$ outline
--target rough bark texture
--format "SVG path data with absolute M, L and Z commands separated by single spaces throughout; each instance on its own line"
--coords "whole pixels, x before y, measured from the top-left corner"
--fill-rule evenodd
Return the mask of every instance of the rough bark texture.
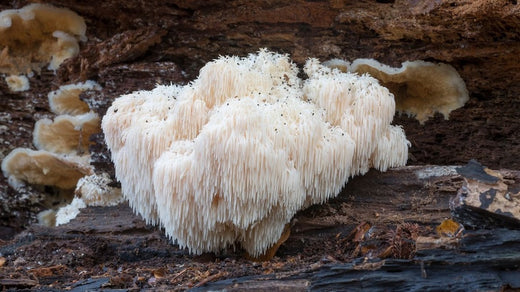
M 468 103 L 445 120 L 439 115 L 422 125 L 409 117 L 397 116 L 393 123 L 403 125 L 411 145 L 409 165 L 437 164 L 441 165 L 464 164 L 472 158 L 491 168 L 520 169 L 520 139 L 520 7 L 515 0 L 482 0 L 308 1 L 174 1 L 111 1 L 48 0 L 44 2 L 70 8 L 86 19 L 88 41 L 82 44 L 79 56 L 66 61 L 56 73 L 44 70 L 30 79 L 31 90 L 20 93 L 10 93 L 4 81 L 0 82 L 0 159 L 17 147 L 32 147 L 32 130 L 36 120 L 51 116 L 46 94 L 61 85 L 87 79 L 95 80 L 103 86 L 101 93 L 82 96 L 102 114 L 115 97 L 139 89 L 152 89 L 156 83 L 185 82 L 194 78 L 202 65 L 220 55 L 245 55 L 263 47 L 289 54 L 299 65 L 311 56 L 322 60 L 372 58 L 395 67 L 405 60 L 423 60 L 448 63 L 455 67 L 466 82 L 470 95 Z M 336 253 L 338 241 L 362 222 L 395 225 L 400 222 L 411 222 L 426 226 L 438 224 L 445 217 L 449 217 L 448 196 L 455 194 L 462 180 L 454 175 L 447 183 L 434 181 L 433 186 L 412 180 L 416 175 L 405 172 L 371 175 L 353 180 L 347 187 L 347 192 L 323 206 L 311 208 L 298 217 L 288 242 L 280 247 L 279 258 L 265 264 L 251 264 L 234 255 L 207 259 L 191 257 L 167 244 L 160 231 L 145 226 L 126 209 L 92 209 L 70 226 L 54 230 L 33 226 L 13 242 L 5 242 L 0 257 L 7 257 L 0 284 L 5 287 L 34 287 L 56 283 L 57 287 L 71 287 L 84 266 L 89 266 L 80 279 L 91 279 L 93 287 L 140 287 L 158 285 L 179 285 L 184 288 L 206 281 L 277 271 L 293 271 L 320 261 L 349 261 L 353 256 Z M 33 222 L 35 214 L 52 204 L 52 189 L 29 186 L 21 191 L 12 190 L 2 176 L 0 180 L 0 239 L 9 239 Z M 115 216 L 119 211 L 123 219 L 119 230 L 99 231 L 91 221 L 92 217 Z M 313 283 L 309 278 L 288 275 L 283 285 L 272 282 L 271 286 L 281 290 Z M 103 143 L 94 148 L 97 169 L 111 169 Z M 155 277 L 156 283 L 144 283 L 140 277 L 146 278 L 159 268 L 166 269 L 168 277 Z M 12 0 L 0 4 L 0 9 L 19 8 L 32 1 Z M 495 289 L 492 285 L 481 284 L 482 289 Z M 358 190 L 353 200 L 348 189 Z M 86 254 L 87 261 L 78 259 L 78 254 Z M 371 179 L 380 179 L 382 184 L 375 184 Z M 99 135 L 93 139 L 100 142 L 103 136 Z M 408 195 L 399 194 L 406 189 Z
M 267 262 L 257 263 L 246 260 L 240 250 L 230 249 L 218 255 L 212 254 L 193 256 L 173 245 L 165 238 L 161 230 L 148 226 L 125 204 L 114 207 L 89 207 L 68 224 L 53 228 L 34 225 L 9 242 L 0 245 L 0 251 L 6 262 L 0 274 L 0 286 L 7 288 L 33 288 L 78 289 L 72 291 L 85 291 L 89 289 L 112 288 L 135 289 L 139 288 L 176 289 L 199 288 L 205 290 L 225 289 L 236 290 L 256 289 L 289 290 L 337 290 L 346 287 L 357 289 L 367 288 L 382 289 L 420 290 L 443 287 L 449 290 L 497 290 L 508 287 L 520 288 L 520 283 L 513 275 L 519 272 L 520 236 L 518 231 L 493 226 L 489 229 L 468 230 L 459 234 L 443 235 L 436 226 L 450 216 L 449 204 L 464 182 L 454 167 L 416 166 L 397 169 L 384 173 L 372 171 L 365 176 L 355 178 L 338 197 L 323 205 L 315 206 L 297 214 L 293 222 L 291 236 L 280 248 L 275 258 Z M 520 172 L 502 171 L 508 178 L 508 185 L 515 186 L 520 183 Z

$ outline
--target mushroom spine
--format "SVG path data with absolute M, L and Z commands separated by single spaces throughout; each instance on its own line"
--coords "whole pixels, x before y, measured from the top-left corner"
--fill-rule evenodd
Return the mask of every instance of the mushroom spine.
M 406 164 L 409 143 L 401 127 L 390 125 L 395 111 L 395 102 L 392 94 L 372 77 L 340 72 L 324 66 L 314 59 L 310 59 L 305 66 L 306 81 L 298 77 L 298 68 L 287 56 L 263 50 L 245 57 L 221 57 L 203 66 L 198 78 L 188 85 L 160 85 L 150 91 L 140 91 L 119 97 L 108 110 L 101 124 L 123 192 L 133 209 L 150 223 L 162 225 L 170 238 L 193 253 L 199 253 L 220 250 L 231 244 L 239 243 L 251 256 L 258 256 L 276 243 L 287 224 L 297 211 L 336 196 L 351 176 L 366 173 L 371 166 L 381 170 Z

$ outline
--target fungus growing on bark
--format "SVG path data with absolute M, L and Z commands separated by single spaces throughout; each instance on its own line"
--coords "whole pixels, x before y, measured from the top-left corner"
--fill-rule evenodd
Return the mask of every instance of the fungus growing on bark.
M 34 3 L 19 9 L 11 9 L 0 12 L 0 73 L 11 75 L 27 75 L 33 72 L 39 73 L 41 69 L 48 64 L 48 69 L 56 70 L 65 59 L 78 55 L 79 51 L 79 40 L 86 40 L 86 25 L 82 17 L 67 8 L 58 8 L 50 5 Z M 18 80 L 10 79 L 5 79 L 10 87 L 22 81 L 24 85 L 15 87 L 21 89 L 16 91 L 26 90 L 30 87 L 28 80 L 18 76 Z
M 245 58 L 233 57 L 222 57 L 205 65 L 196 80 L 185 86 L 159 86 L 151 91 L 140 91 L 117 98 L 103 119 L 102 126 L 115 166 L 117 178 L 121 181 L 123 193 L 134 210 L 151 223 L 160 223 L 169 237 L 193 253 L 217 251 L 237 242 L 253 257 L 260 256 L 277 243 L 285 228 L 297 211 L 337 195 L 350 176 L 366 172 L 369 167 L 376 167 L 383 171 L 392 166 L 404 165 L 407 159 L 408 143 L 401 128 L 390 125 L 395 109 L 393 96 L 373 78 L 345 73 L 322 66 L 317 60 L 309 60 L 305 68 L 309 79 L 304 82 L 298 77 L 298 69 L 286 56 L 262 50 Z
M 113 206 L 122 202 L 123 198 L 121 193 L 121 189 L 109 186 L 112 181 L 106 172 L 101 174 L 95 174 L 82 177 L 78 182 L 74 193 L 77 198 L 81 198 L 87 206 Z
M 79 94 L 86 90 L 98 90 L 102 88 L 94 82 L 88 81 L 84 83 L 67 85 L 49 94 L 49 99 L 52 103 L 51 108 L 55 113 L 61 113 L 53 121 L 49 119 L 43 119 L 36 122 L 33 134 L 33 142 L 38 151 L 25 148 L 14 149 L 2 162 L 2 169 L 11 186 L 18 189 L 23 183 L 50 186 L 59 194 L 60 202 L 53 204 L 52 208 L 69 203 L 74 194 L 87 198 L 88 203 L 95 204 L 95 200 L 103 194 L 100 189 L 106 191 L 107 197 L 99 200 L 100 204 L 116 200 L 118 191 L 106 186 L 99 185 L 99 189 L 92 185 L 96 182 L 105 183 L 104 179 L 94 179 L 93 170 L 89 163 L 91 157 L 88 153 L 89 136 L 100 131 L 100 120 L 97 114 L 91 111 L 88 107 L 84 110 L 83 103 L 79 98 Z M 43 211 L 39 217 L 41 223 L 54 225 L 56 212 L 52 210 L 47 212 Z M 68 211 L 69 216 L 76 213 Z M 87 175 L 88 179 L 80 180 Z M 57 222 L 65 222 L 62 218 Z
M 7 84 L 9 89 L 13 92 L 19 92 L 28 90 L 30 87 L 29 82 L 26 76 L 22 75 L 10 75 L 5 78 L 5 80 Z
M 30 184 L 40 185 L 55 186 L 62 189 L 74 189 L 78 180 L 83 176 L 91 174 L 92 170 L 87 161 L 80 157 L 66 156 L 62 156 L 45 151 L 38 151 L 22 148 L 17 148 L 7 155 L 2 162 L 1 166 L 4 176 L 8 178 L 9 183 L 16 188 L 24 181 Z
M 55 214 L 54 226 L 65 224 L 76 217 L 80 213 L 80 209 L 90 206 L 113 206 L 122 203 L 123 199 L 120 188 L 109 187 L 109 185 L 112 181 L 106 173 L 94 174 L 80 178 L 76 186 L 74 193 L 74 197 L 71 203 L 60 208 Z
M 87 152 L 90 144 L 89 139 L 91 135 L 100 132 L 100 120 L 97 114 L 92 112 L 76 116 L 62 115 L 56 117 L 53 121 L 49 119 L 41 119 L 36 122 L 33 134 L 33 143 L 37 149 L 45 150 L 57 153 L 71 153 L 75 152 L 79 154 Z
M 88 104 L 80 99 L 80 94 L 85 91 L 90 90 L 101 90 L 101 88 L 96 82 L 90 81 L 86 82 L 61 86 L 58 90 L 48 93 L 49 104 L 51 111 L 59 115 L 53 121 L 49 119 L 42 119 L 36 122 L 33 134 L 33 143 L 37 149 L 42 149 L 57 153 L 71 153 L 75 152 L 79 154 L 87 152 L 90 144 L 89 139 L 91 135 L 100 132 L 100 119 L 98 115 L 90 110 Z
M 401 68 L 394 68 L 380 63 L 372 59 L 356 59 L 349 68 L 349 71 L 356 72 L 360 74 L 367 73 L 379 80 L 383 86 L 387 87 L 395 96 L 397 110 L 416 117 L 417 120 L 422 123 L 434 115 L 435 112 L 440 112 L 447 120 L 451 111 L 461 107 L 465 104 L 469 97 L 464 81 L 453 67 L 447 64 L 438 63 L 438 64 L 422 61 L 408 61 L 403 63 Z
M 90 90 L 101 90 L 101 86 L 95 82 L 90 80 L 85 81 L 87 82 L 82 82 L 74 84 L 70 84 L 61 86 L 58 90 L 53 91 L 48 94 L 49 105 L 52 112 L 58 115 L 79 115 L 87 113 L 91 110 L 88 104 L 80 99 L 80 94 L 85 91 Z
M 65 224 L 69 222 L 73 219 L 80 213 L 80 209 L 84 208 L 88 207 L 87 206 L 83 200 L 75 197 L 70 204 L 69 204 L 58 209 L 58 210 L 55 214 L 55 218 L 54 222 L 55 226 L 57 226 Z M 52 221 L 48 222 L 52 224 Z
M 49 64 L 49 69 L 56 70 L 65 59 L 76 55 L 79 51 L 78 40 L 85 40 L 86 25 L 83 19 L 71 10 L 44 4 L 31 4 L 19 9 L 11 9 L 0 12 L 0 73 L 13 74 L 27 74 L 33 71 L 39 71 L 45 64 Z
M 334 126 L 340 127 L 347 134 L 352 137 L 355 144 L 351 171 L 353 175 L 366 173 L 371 166 L 381 170 L 398 165 L 404 165 L 407 159 L 409 146 L 402 128 L 390 125 L 395 114 L 395 103 L 393 95 L 375 79 L 367 75 L 360 76 L 353 74 L 349 74 L 323 66 L 316 59 L 311 59 L 306 64 L 304 70 L 309 77 L 303 89 L 308 99 L 326 111 L 325 120 Z
M 335 58 L 334 58 L 321 63 L 325 66 L 333 69 L 337 69 L 343 72 L 347 72 L 351 64 L 347 61 L 341 59 Z

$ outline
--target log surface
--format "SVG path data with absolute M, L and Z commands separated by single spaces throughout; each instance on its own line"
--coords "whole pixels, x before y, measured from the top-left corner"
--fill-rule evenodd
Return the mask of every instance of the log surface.
M 493 169 L 520 169 L 520 81 L 520 4 L 511 0 L 434 0 L 293 1 L 155 0 L 143 1 L 91 0 L 47 0 L 46 3 L 69 8 L 83 17 L 87 24 L 87 41 L 81 44 L 79 56 L 68 60 L 55 72 L 44 69 L 30 79 L 31 89 L 13 94 L 0 79 L 0 160 L 17 147 L 32 147 L 32 130 L 37 119 L 54 117 L 49 110 L 47 94 L 62 85 L 87 79 L 97 81 L 104 89 L 81 97 L 101 115 L 116 97 L 137 90 L 150 90 L 158 83 L 185 83 L 197 77 L 198 71 L 205 63 L 221 55 L 246 55 L 264 47 L 288 54 L 300 67 L 309 56 L 324 60 L 339 58 L 351 61 L 357 58 L 372 58 L 395 67 L 408 60 L 422 60 L 448 63 L 458 71 L 466 83 L 471 98 L 465 106 L 451 113 L 449 121 L 438 115 L 421 125 L 412 118 L 396 115 L 393 124 L 402 125 L 411 144 L 409 165 L 463 165 L 473 158 Z M 357 276 L 364 274 L 374 281 L 372 288 L 399 283 L 406 287 L 415 281 L 420 288 L 434 287 L 445 276 L 453 276 L 444 283 L 468 283 L 487 291 L 499 287 L 519 287 L 508 271 L 518 272 L 515 256 L 508 260 L 491 254 L 509 250 L 517 238 L 502 242 L 503 229 L 490 227 L 481 229 L 482 218 L 490 217 L 484 210 L 474 218 L 473 229 L 463 234 L 476 234 L 483 246 L 489 244 L 490 252 L 479 251 L 464 259 L 476 261 L 451 274 L 442 270 L 457 267 L 456 260 L 425 265 L 426 279 L 419 263 L 429 256 L 424 249 L 416 250 L 414 244 L 430 248 L 446 257 L 460 257 L 464 254 L 457 244 L 465 244 L 466 248 L 478 248 L 455 236 L 434 242 L 436 226 L 450 216 L 450 198 L 455 197 L 464 180 L 449 166 L 413 166 L 382 173 L 371 171 L 367 176 L 352 179 L 341 195 L 321 206 L 314 206 L 296 215 L 291 235 L 272 261 L 264 263 L 251 263 L 243 259 L 239 247 L 216 255 L 191 256 L 169 243 L 160 230 L 146 225 L 125 205 L 108 208 L 87 208 L 70 224 L 52 229 L 34 225 L 37 213 L 52 206 L 56 195 L 52 188 L 30 186 L 19 190 L 11 189 L 4 176 L 0 180 L 0 287 L 10 289 L 72 290 L 107 289 L 177 289 L 223 287 L 235 278 L 238 288 L 265 287 L 272 290 L 327 289 L 322 279 L 328 274 L 355 287 L 368 285 Z M 96 169 L 111 172 L 112 168 L 101 134 L 91 138 L 98 143 L 91 149 Z M 0 2 L 0 10 L 22 7 L 33 0 L 14 0 Z M 371 259 L 359 275 L 355 269 L 366 257 Z M 394 273 L 396 264 L 402 266 L 401 273 Z
M 67 288 L 76 291 L 106 288 L 136 288 L 220 290 L 270 289 L 274 291 L 317 290 L 329 291 L 348 287 L 354 289 L 374 289 L 421 290 L 442 287 L 452 290 L 497 290 L 505 287 L 520 288 L 520 283 L 514 275 L 520 272 L 520 234 L 518 230 L 500 228 L 467 230 L 453 238 L 439 236 L 435 231 L 436 226 L 450 216 L 449 203 L 463 183 L 463 179 L 456 171 L 456 167 L 440 166 L 416 166 L 394 169 L 384 173 L 373 171 L 362 177 L 353 178 L 339 196 L 322 205 L 317 205 L 297 214 L 294 220 L 290 237 L 279 249 L 274 259 L 261 263 L 246 261 L 239 247 L 229 249 L 219 254 L 190 255 L 167 240 L 160 229 L 147 225 L 125 204 L 112 207 L 90 207 L 83 209 L 79 216 L 68 224 L 53 228 L 34 225 L 11 241 L 2 243 L 0 253 L 7 261 L 0 271 L 0 285 L 4 288 L 29 287 L 35 289 L 47 287 L 52 283 L 57 289 Z M 520 176 L 509 177 L 511 183 L 520 183 Z M 413 243 L 407 253 L 403 245 Z M 411 237 L 406 232 L 417 234 Z

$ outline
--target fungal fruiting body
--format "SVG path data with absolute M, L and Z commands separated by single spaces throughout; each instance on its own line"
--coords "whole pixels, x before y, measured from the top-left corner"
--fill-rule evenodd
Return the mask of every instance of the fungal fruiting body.
M 446 120 L 448 119 L 450 112 L 463 106 L 469 100 L 469 95 L 463 80 L 455 69 L 451 66 L 447 64 L 426 62 L 421 60 L 404 62 L 401 68 L 394 68 L 380 63 L 372 59 L 356 59 L 347 70 L 361 74 L 367 73 L 376 78 L 395 95 L 396 105 L 398 111 L 403 112 L 414 117 L 421 123 L 423 123 L 437 112 L 442 114 Z
M 388 167 L 404 165 L 407 159 L 408 144 L 402 128 L 390 125 L 395 109 L 394 97 L 372 77 L 345 73 L 322 66 L 317 60 L 310 59 L 304 67 L 309 79 L 303 80 L 298 77 L 298 69 L 287 56 L 262 50 L 245 58 L 223 57 L 209 63 L 201 69 L 199 77 L 187 86 L 159 86 L 151 91 L 139 91 L 116 99 L 103 119 L 102 128 L 115 165 L 117 179 L 121 181 L 123 193 L 134 210 L 151 223 L 157 223 L 163 226 L 167 235 L 181 246 L 195 253 L 221 250 L 231 244 L 239 243 L 252 257 L 260 255 L 277 242 L 286 225 L 299 210 L 337 195 L 350 176 L 365 173 L 371 166 L 385 171 Z
M 100 117 L 92 111 L 86 103 L 80 100 L 80 93 L 89 90 L 101 90 L 101 86 L 91 80 L 83 83 L 65 85 L 49 94 L 50 110 L 59 115 L 53 119 L 42 119 L 36 122 L 33 134 L 33 143 L 37 151 L 26 148 L 16 148 L 2 160 L 1 168 L 10 185 L 16 189 L 26 184 L 51 186 L 56 188 L 59 194 L 67 200 L 72 196 L 73 192 L 88 205 L 108 205 L 116 201 L 120 193 L 107 185 L 108 178 L 102 175 L 95 175 L 94 170 L 90 163 L 90 156 L 88 152 L 89 139 L 92 134 L 100 132 Z M 78 202 L 75 202 L 58 214 L 60 218 L 53 218 L 55 211 L 45 211 L 38 217 L 48 224 L 63 224 L 79 213 Z
M 58 115 L 78 115 L 85 114 L 91 111 L 91 110 L 88 104 L 80 99 L 80 94 L 85 91 L 94 90 L 99 91 L 102 89 L 100 85 L 93 81 L 87 80 L 88 81 L 71 84 L 60 86 L 58 90 L 53 91 L 48 94 L 49 106 L 52 112 Z
M 54 225 L 58 226 L 66 223 L 75 218 L 80 213 L 80 209 L 85 208 L 88 206 L 113 206 L 122 202 L 123 198 L 121 194 L 121 189 L 109 186 L 112 181 L 106 173 L 94 174 L 81 177 L 78 181 L 74 193 L 74 197 L 71 203 L 58 209 L 55 215 Z
M 92 173 L 92 170 L 84 158 L 76 156 L 63 156 L 42 150 L 36 151 L 24 148 L 17 148 L 3 159 L 1 167 L 10 184 L 15 188 L 26 182 L 31 184 L 55 186 L 62 189 L 73 189 L 79 178 Z
M 19 92 L 28 90 L 30 87 L 30 85 L 27 77 L 23 75 L 10 75 L 5 78 L 5 80 L 7 84 L 9 89 L 13 92 Z
M 56 7 L 46 4 L 33 3 L 19 9 L 9 9 L 0 12 L 0 73 L 10 75 L 5 79 L 12 92 L 29 90 L 29 82 L 25 74 L 30 76 L 35 72 L 40 72 L 41 68 L 48 64 L 48 69 L 55 70 L 68 58 L 75 56 L 79 53 L 79 41 L 86 40 L 86 25 L 84 19 L 69 9 Z
M 58 8 L 50 5 L 34 3 L 19 9 L 11 9 L 0 12 L 0 72 L 10 74 L 26 74 L 32 71 L 39 71 L 44 64 L 49 64 L 49 69 L 54 70 L 67 58 L 74 56 L 79 53 L 79 40 L 86 40 L 86 25 L 82 17 L 67 8 Z
M 87 81 L 74 84 L 63 85 L 57 90 L 53 91 L 48 94 L 49 103 L 51 111 L 58 115 L 54 120 L 45 118 L 37 121 L 34 128 L 33 135 L 33 143 L 37 149 L 49 151 L 55 153 L 74 154 L 82 154 L 88 152 L 88 148 L 91 143 L 89 140 L 90 136 L 101 131 L 100 126 L 100 119 L 97 113 L 91 111 L 87 103 L 80 99 L 80 94 L 85 91 L 94 90 L 99 91 L 101 89 L 100 85 L 93 81 Z

